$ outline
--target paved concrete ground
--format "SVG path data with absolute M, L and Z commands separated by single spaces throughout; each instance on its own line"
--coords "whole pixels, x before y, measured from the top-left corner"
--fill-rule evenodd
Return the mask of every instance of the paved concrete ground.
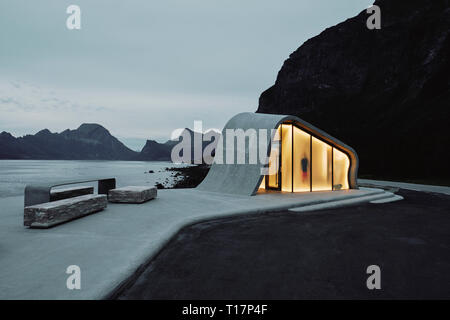
M 260 213 L 305 205 L 380 193 L 379 189 L 369 189 L 297 194 L 266 193 L 251 197 L 222 195 L 216 193 L 202 192 L 192 189 L 179 189 L 175 190 L 159 190 L 157 199 L 141 205 L 128 204 L 110 204 L 106 210 L 47 230 L 26 229 L 23 225 L 23 197 L 0 198 L 0 299 L 99 299 L 104 297 L 126 279 L 142 264 L 149 259 L 175 234 L 185 225 L 203 220 L 244 213 Z M 65 285 L 68 275 L 64 272 L 69 265 L 78 265 L 81 269 L 81 290 L 68 290 Z
M 439 186 L 419 184 L 407 183 L 402 182 L 386 181 L 375 180 L 365 179 L 358 179 L 358 183 L 368 187 L 389 187 L 400 188 L 408 190 L 439 193 L 450 195 L 450 187 L 444 186 Z
M 450 196 L 400 190 L 404 200 L 385 204 L 360 204 L 355 206 L 321 211 L 299 213 L 287 212 L 265 214 L 257 216 L 234 217 L 201 223 L 183 229 L 150 264 L 133 285 L 119 295 L 119 299 L 347 299 L 430 299 L 450 299 Z M 373 264 L 381 266 L 381 290 L 368 290 L 366 286 L 366 267 Z

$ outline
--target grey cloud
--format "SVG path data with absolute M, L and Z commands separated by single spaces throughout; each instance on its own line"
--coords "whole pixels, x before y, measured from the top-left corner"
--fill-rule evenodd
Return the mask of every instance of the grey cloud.
M 2 42 L 0 53 L 0 77 L 9 82 L 15 93 L 6 95 L 16 100 L 7 103 L 22 110 L 47 112 L 41 120 L 43 127 L 50 127 L 56 121 L 54 111 L 80 112 L 78 117 L 72 116 L 72 128 L 79 125 L 78 121 L 108 121 L 124 133 L 128 130 L 144 138 L 166 134 L 171 126 L 191 126 L 194 116 L 208 121 L 215 126 L 222 125 L 233 112 L 256 110 L 259 94 L 272 85 L 283 62 L 300 44 L 324 29 L 360 12 L 371 3 L 366 0 L 224 0 L 220 1 L 200 0 L 147 0 L 76 0 L 82 11 L 82 30 L 70 31 L 65 28 L 66 8 L 74 1 L 64 0 L 2 0 L 0 7 L 0 38 Z M 124 102 L 121 111 L 105 91 L 128 96 L 148 96 L 149 101 Z M 152 99 L 153 95 L 173 97 L 170 106 L 177 105 L 176 112 L 163 106 L 158 107 Z M 194 98 L 180 99 L 182 95 L 216 97 L 210 103 L 197 106 Z M 99 97 L 94 101 L 73 95 L 67 98 L 60 89 Z M 225 97 L 236 97 L 236 103 L 232 104 Z M 127 115 L 128 108 L 137 108 L 132 115 Z

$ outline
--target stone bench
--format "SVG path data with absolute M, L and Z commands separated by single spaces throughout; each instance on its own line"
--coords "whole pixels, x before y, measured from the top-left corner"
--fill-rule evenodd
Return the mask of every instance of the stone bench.
M 54 189 L 50 191 L 50 201 L 56 201 L 69 198 L 76 197 L 89 194 L 93 194 L 94 192 L 94 187 L 86 186 L 81 186 L 77 187 L 72 187 L 66 188 Z
M 123 203 L 142 203 L 151 200 L 157 196 L 157 188 L 153 187 L 141 186 L 126 186 L 128 187 L 123 187 L 110 190 L 108 194 L 108 198 L 110 202 Z
M 25 187 L 24 198 L 24 205 L 25 207 L 48 202 L 52 201 L 51 198 L 51 192 L 54 187 L 91 182 L 98 181 L 98 194 L 103 194 L 107 195 L 109 190 L 116 188 L 116 182 L 115 178 L 101 177 L 103 178 L 93 177 L 78 180 L 60 181 L 48 182 L 44 182 L 28 185 Z
M 24 225 L 33 228 L 48 228 L 86 215 L 100 211 L 107 207 L 107 195 L 96 195 L 90 194 L 71 198 L 24 207 Z

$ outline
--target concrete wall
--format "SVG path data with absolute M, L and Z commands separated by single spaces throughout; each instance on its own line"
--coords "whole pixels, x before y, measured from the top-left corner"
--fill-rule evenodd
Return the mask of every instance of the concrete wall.
M 254 129 L 258 132 L 259 129 L 267 129 L 267 151 L 264 159 L 260 159 L 256 164 L 250 164 L 247 162 L 244 164 L 222 164 L 214 163 L 205 179 L 197 188 L 204 191 L 243 195 L 255 195 L 262 180 L 261 170 L 270 153 L 272 138 L 271 133 L 272 129 L 276 129 L 281 123 L 289 122 L 294 123 L 305 131 L 323 140 L 332 146 L 336 147 L 347 154 L 350 158 L 349 181 L 350 188 L 357 189 L 357 180 L 358 158 L 356 152 L 350 147 L 317 128 L 295 116 L 266 114 L 258 113 L 240 113 L 229 120 L 222 132 L 222 137 L 217 146 L 223 145 L 223 159 L 226 159 L 227 153 L 234 152 L 233 157 L 237 153 L 237 149 L 231 150 L 226 148 L 227 142 L 226 129 L 241 129 L 245 131 L 249 129 Z M 255 143 L 251 144 L 245 143 L 245 150 L 241 150 L 248 156 L 249 152 L 253 151 L 248 148 L 256 148 L 259 155 L 260 144 Z M 216 151 L 216 157 L 219 155 Z

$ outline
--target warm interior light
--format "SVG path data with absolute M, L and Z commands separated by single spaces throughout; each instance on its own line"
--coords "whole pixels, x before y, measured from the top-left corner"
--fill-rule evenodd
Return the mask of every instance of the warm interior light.
M 332 175 L 331 160 L 332 147 L 316 138 L 312 137 L 312 191 L 332 190 Z
M 274 174 L 268 175 L 268 187 L 271 188 L 278 188 L 279 186 L 279 177 L 278 172 L 279 164 L 279 156 L 280 152 L 279 147 L 280 134 L 281 130 L 281 125 L 277 130 L 273 139 L 270 156 L 269 159 L 269 172 Z
M 294 136 L 293 134 L 294 152 L 293 158 L 294 182 L 294 189 L 293 187 L 294 192 L 301 192 L 310 191 L 310 166 L 311 162 L 310 151 L 310 142 L 311 136 L 300 129 L 294 126 L 293 130 Z
M 281 190 L 287 192 L 327 191 L 332 190 L 340 190 L 349 189 L 348 176 L 350 165 L 350 159 L 345 153 L 314 137 L 302 130 L 291 124 L 282 124 L 277 129 L 272 146 L 269 161 L 269 171 L 274 174 L 265 176 L 260 184 L 259 189 L 265 189 L 266 179 L 268 188 Z M 280 166 L 278 166 L 280 159 L 280 146 L 281 148 L 281 161 Z M 274 169 L 279 167 L 279 173 Z
M 263 176 L 263 178 L 259 187 L 259 189 L 265 189 L 265 176 Z
M 348 172 L 350 165 L 350 161 L 347 155 L 334 147 L 333 152 L 333 190 L 338 190 L 349 189 L 348 178 Z
M 281 191 L 292 192 L 292 125 L 288 124 L 283 124 L 281 130 L 281 140 L 282 138 L 281 145 L 282 154 L 281 165 Z

